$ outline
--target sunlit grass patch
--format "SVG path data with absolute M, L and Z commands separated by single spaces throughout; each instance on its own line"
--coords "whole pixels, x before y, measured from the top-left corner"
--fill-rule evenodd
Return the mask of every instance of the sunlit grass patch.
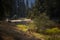
M 15 25 L 17 26 L 19 30 L 26 32 L 28 30 L 28 26 L 24 25 Z
M 32 33 L 32 34 L 34 37 L 44 39 L 46 37 L 44 35 L 37 33 Z

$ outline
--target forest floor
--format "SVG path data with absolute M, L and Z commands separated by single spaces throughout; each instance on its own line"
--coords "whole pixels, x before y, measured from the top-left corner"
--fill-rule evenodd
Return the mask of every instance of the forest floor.
M 17 25 L 11 23 L 5 22 L 1 22 L 0 25 L 0 37 L 5 40 L 44 40 L 45 36 L 43 35 L 37 34 L 39 33 L 31 32 L 24 32 L 18 29 L 19 28 L 15 26 Z M 0 38 L 0 40 L 1 40 L 1 39 Z

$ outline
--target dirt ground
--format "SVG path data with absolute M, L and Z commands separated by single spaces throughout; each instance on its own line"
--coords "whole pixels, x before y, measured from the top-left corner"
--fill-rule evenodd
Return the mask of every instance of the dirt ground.
M 0 25 L 0 40 L 40 40 L 42 39 L 38 39 L 33 36 L 29 35 L 28 34 L 23 32 L 19 30 L 18 29 L 15 25 L 15 24 L 7 22 L 1 22 Z

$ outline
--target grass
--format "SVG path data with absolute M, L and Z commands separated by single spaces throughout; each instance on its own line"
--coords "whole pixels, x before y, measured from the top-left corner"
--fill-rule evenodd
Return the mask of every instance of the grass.
M 28 26 L 24 25 L 15 25 L 17 26 L 19 30 L 26 32 L 28 30 Z
M 31 32 L 30 35 L 36 38 L 40 39 L 44 39 L 47 38 L 43 35 L 35 32 Z M 24 31 L 25 33 L 28 29 L 28 26 L 26 25 L 17 25 L 18 29 Z M 28 34 L 29 34 L 29 33 L 28 32 Z

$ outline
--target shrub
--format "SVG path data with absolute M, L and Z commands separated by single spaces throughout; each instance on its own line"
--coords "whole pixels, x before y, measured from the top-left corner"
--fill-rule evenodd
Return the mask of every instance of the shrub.
M 46 26 L 50 26 L 55 24 L 55 22 L 49 19 L 49 17 L 46 15 L 46 13 L 42 13 L 42 14 L 40 14 L 40 16 L 37 17 L 34 19 L 34 22 L 37 28 L 39 29 L 37 29 L 37 32 L 43 31 L 42 30 L 47 29 L 47 27 Z M 43 29 L 41 30 L 41 29 Z M 48 27 L 49 28 L 49 27 Z

